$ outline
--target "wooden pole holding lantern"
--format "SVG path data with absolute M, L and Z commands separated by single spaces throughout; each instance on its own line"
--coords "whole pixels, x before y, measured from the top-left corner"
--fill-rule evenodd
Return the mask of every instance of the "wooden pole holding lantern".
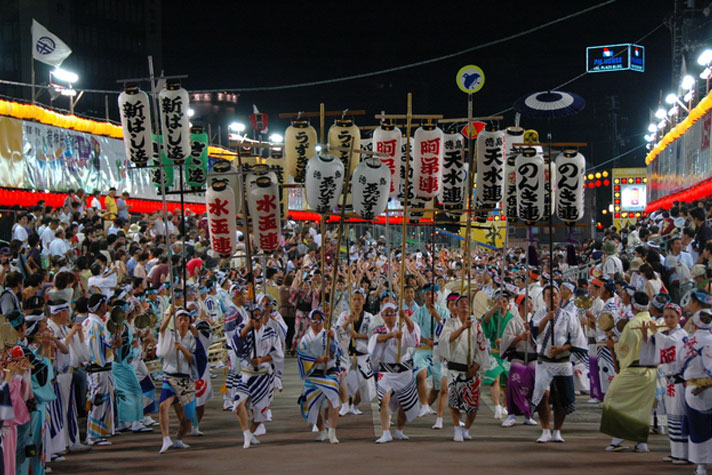
M 412 93 L 408 93 L 407 98 L 407 107 L 406 114 L 380 114 L 375 116 L 376 119 L 398 119 L 406 121 L 406 148 L 405 165 L 403 212 L 401 254 L 401 258 L 399 280 L 399 314 L 397 326 L 399 332 L 402 324 L 401 312 L 403 311 L 404 303 L 405 269 L 406 242 L 407 228 L 409 173 L 411 149 L 410 142 L 412 123 L 412 119 L 424 119 L 429 121 L 443 119 L 443 115 L 431 115 L 413 114 L 412 109 Z M 397 362 L 400 365 L 401 357 L 401 339 L 398 339 Z

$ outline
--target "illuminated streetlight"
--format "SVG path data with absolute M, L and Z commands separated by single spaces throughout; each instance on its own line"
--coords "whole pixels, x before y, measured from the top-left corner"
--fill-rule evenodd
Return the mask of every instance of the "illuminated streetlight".
M 66 82 L 70 84 L 78 82 L 78 76 L 76 73 L 72 72 L 59 68 L 54 68 L 56 69 L 51 70 L 51 74 L 57 79 L 61 81 Z
M 317 144 L 315 148 L 316 152 L 320 153 L 322 150 L 322 146 Z
M 658 119 L 662 119 L 666 117 L 667 111 L 663 108 L 659 108 L 655 113 L 655 117 Z
M 673 93 L 671 93 L 667 95 L 665 99 L 666 103 L 671 104 L 671 105 L 678 101 L 679 99 L 677 95 Z
M 700 66 L 708 66 L 711 62 L 712 64 L 712 49 L 705 49 L 700 55 L 697 60 L 697 61 Z
M 188 108 L 187 113 L 188 117 L 192 117 L 196 114 L 195 113 L 194 109 L 190 108 Z
M 681 86 L 683 90 L 688 91 L 694 88 L 695 82 L 695 78 L 691 75 L 687 74 L 689 75 L 684 76 L 681 82 Z
M 655 133 L 658 129 L 658 128 L 655 124 L 651 123 L 648 127 L 648 131 L 651 133 Z
M 230 131 L 236 132 L 238 133 L 243 132 L 246 128 L 245 124 L 237 122 L 231 122 L 228 127 Z
M 274 133 L 269 136 L 269 141 L 270 141 L 274 143 L 280 143 L 283 141 L 283 137 L 282 135 L 277 133 Z

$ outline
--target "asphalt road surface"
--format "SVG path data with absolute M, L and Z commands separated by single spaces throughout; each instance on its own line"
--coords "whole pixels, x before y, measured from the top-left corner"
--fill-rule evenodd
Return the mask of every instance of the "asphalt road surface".
M 291 474 L 312 473 L 360 474 L 409 473 L 503 473 L 552 474 L 595 473 L 616 474 L 692 473 L 693 466 L 673 466 L 661 460 L 669 453 L 667 435 L 651 435 L 649 441 L 650 453 L 633 453 L 630 449 L 612 454 L 603 450 L 611 439 L 598 432 L 601 408 L 587 403 L 584 395 L 577 398 L 578 410 L 567 418 L 562 434 L 566 441 L 562 444 L 537 444 L 533 441 L 540 435 L 540 427 L 518 425 L 503 429 L 495 419 L 488 389 L 482 396 L 483 404 L 471 431 L 474 440 L 457 443 L 452 441 L 453 429 L 448 416 L 443 430 L 433 430 L 434 415 L 417 419 L 404 429 L 410 441 L 395 441 L 382 445 L 373 443 L 381 431 L 376 405 L 361 403 L 362 415 L 340 417 L 337 432 L 341 444 L 318 443 L 298 410 L 297 400 L 302 388 L 294 359 L 287 359 L 284 391 L 276 395 L 272 405 L 273 421 L 267 424 L 268 434 L 259 437 L 261 444 L 246 450 L 242 448 L 242 434 L 235 414 L 222 410 L 222 395 L 218 394 L 209 404 L 200 428 L 206 434 L 201 437 L 185 437 L 184 442 L 191 445 L 190 449 L 172 449 L 160 456 L 161 438 L 158 427 L 150 434 L 123 434 L 112 438 L 112 446 L 95 448 L 86 453 L 66 455 L 66 461 L 49 464 L 55 473 L 114 473 L 131 474 L 156 473 L 272 473 Z M 213 383 L 218 389 L 222 382 L 222 368 Z M 172 427 L 175 434 L 175 417 L 173 413 Z

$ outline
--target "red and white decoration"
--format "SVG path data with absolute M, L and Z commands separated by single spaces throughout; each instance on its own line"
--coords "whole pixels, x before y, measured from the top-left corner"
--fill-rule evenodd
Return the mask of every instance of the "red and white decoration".
M 236 216 L 235 197 L 233 189 L 229 186 L 226 180 L 214 179 L 206 191 L 206 207 L 208 218 L 208 226 L 211 246 L 212 250 L 222 257 L 227 257 L 231 256 L 235 253 L 237 245 L 236 232 Z
M 340 195 L 342 194 L 344 181 L 344 166 L 341 161 L 332 155 L 325 154 L 321 154 L 310 159 L 307 165 L 305 186 L 307 203 L 311 208 L 320 213 L 328 213 L 334 211 Z
M 388 201 L 390 188 L 390 171 L 385 163 L 377 159 L 370 158 L 363 161 L 359 164 L 354 173 L 352 187 L 351 185 L 354 212 L 365 219 L 372 219 L 384 212 Z
M 556 166 L 557 174 L 556 214 L 559 219 L 565 222 L 570 223 L 576 222 L 582 218 L 584 213 L 584 179 L 586 163 L 583 155 L 574 150 L 565 150 L 558 155 L 555 162 Z
M 400 179 L 401 154 L 402 134 L 399 128 L 386 128 L 380 126 L 373 132 L 373 147 L 374 151 L 386 155 L 377 157 L 389 168 L 391 179 L 390 185 L 389 197 L 396 197 L 399 191 Z
M 118 102 L 125 147 L 127 158 L 137 166 L 145 166 L 153 154 L 153 147 L 150 114 L 150 102 L 147 94 L 135 86 L 128 86 L 119 96 Z
M 181 87 L 179 82 L 169 81 L 166 87 L 159 94 L 159 105 L 162 124 L 163 142 L 166 157 L 171 160 L 176 164 L 183 164 L 191 154 L 190 127 L 190 122 L 188 114 L 189 104 L 189 96 L 187 91 Z
M 440 190 L 442 178 L 442 166 L 444 153 L 444 149 L 443 145 L 444 137 L 443 131 L 437 127 L 428 130 L 420 126 L 415 132 L 414 137 L 413 164 L 413 189 L 416 196 L 428 199 L 435 197 Z
M 270 174 L 266 174 L 257 178 L 251 188 L 248 195 L 248 207 L 252 220 L 254 243 L 256 248 L 268 252 L 276 250 L 280 247 L 281 227 L 281 218 L 278 183 Z

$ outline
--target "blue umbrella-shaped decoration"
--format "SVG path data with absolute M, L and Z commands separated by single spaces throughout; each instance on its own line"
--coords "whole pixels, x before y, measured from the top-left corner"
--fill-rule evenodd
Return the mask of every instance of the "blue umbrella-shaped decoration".
M 573 93 L 561 91 L 541 91 L 519 98 L 514 105 L 514 110 L 527 117 L 539 119 L 550 119 L 570 116 L 580 112 L 585 106 L 585 100 L 580 96 Z

